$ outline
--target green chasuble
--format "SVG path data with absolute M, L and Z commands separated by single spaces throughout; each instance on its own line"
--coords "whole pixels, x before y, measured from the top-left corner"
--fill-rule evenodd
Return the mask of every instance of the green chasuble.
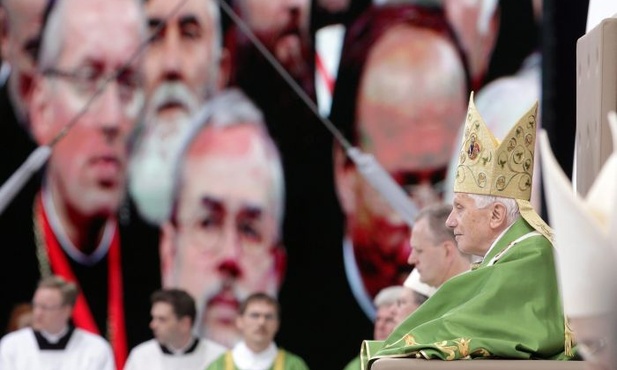
M 486 357 L 520 359 L 567 359 L 571 351 L 570 331 L 566 337 L 565 321 L 558 288 L 552 245 L 549 240 L 534 230 L 523 218 L 519 218 L 506 232 L 488 253 L 480 265 L 447 281 L 424 303 L 398 326 L 385 341 L 364 341 L 361 348 L 362 368 L 368 369 L 373 360 L 384 357 L 416 357 L 429 359 L 453 360 Z
M 300 357 L 282 349 L 279 349 L 275 360 L 273 366 L 270 367 L 270 370 L 309 370 L 309 369 L 305 362 Z M 232 351 L 227 351 L 205 369 L 210 370 L 242 370 L 233 363 Z

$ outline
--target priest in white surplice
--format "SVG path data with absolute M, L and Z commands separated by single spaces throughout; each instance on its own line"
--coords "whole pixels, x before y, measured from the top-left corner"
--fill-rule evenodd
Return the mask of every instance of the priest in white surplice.
M 33 326 L 7 334 L 0 342 L 0 370 L 59 370 L 69 369 L 92 370 L 115 370 L 115 366 L 111 347 L 105 339 L 99 336 L 74 327 L 69 321 L 78 295 L 78 289 L 75 284 L 56 276 L 51 276 L 41 280 L 38 285 L 32 301 L 33 311 Z
M 213 361 L 226 351 L 226 347 L 212 341 L 194 336 L 192 331 L 196 315 L 196 304 L 191 295 L 180 289 L 161 289 L 152 294 L 151 300 L 152 304 L 151 313 L 152 318 L 150 326 L 154 334 L 155 338 L 140 344 L 132 350 L 123 370 L 203 370 Z

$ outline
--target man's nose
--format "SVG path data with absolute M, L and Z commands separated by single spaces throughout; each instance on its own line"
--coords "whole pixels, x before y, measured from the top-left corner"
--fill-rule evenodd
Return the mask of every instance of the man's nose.
M 95 114 L 99 123 L 102 127 L 103 132 L 105 135 L 107 140 L 113 140 L 118 134 L 120 125 L 125 119 L 125 114 L 123 104 L 121 100 L 118 84 L 114 83 L 109 83 L 104 89 L 99 97 L 98 108 Z
M 452 229 L 456 227 L 456 222 L 455 217 L 454 217 L 452 212 L 451 212 L 446 220 L 445 224 L 446 224 L 447 227 Z
M 408 263 L 412 265 L 417 265 L 418 261 L 416 254 L 412 246 L 412 249 L 408 259 Z
M 176 32 L 169 31 L 165 38 L 163 54 L 163 72 L 166 80 L 176 80 L 181 78 L 182 52 L 180 49 L 180 35 Z

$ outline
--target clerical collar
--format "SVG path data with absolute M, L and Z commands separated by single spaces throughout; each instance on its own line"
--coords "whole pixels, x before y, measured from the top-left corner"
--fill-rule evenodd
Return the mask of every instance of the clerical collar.
M 104 233 L 99 244 L 96 248 L 93 253 L 87 255 L 81 252 L 70 240 L 66 234 L 59 218 L 56 212 L 51 194 L 47 187 L 43 185 L 42 192 L 43 207 L 48 219 L 51 227 L 63 250 L 69 255 L 71 259 L 81 264 L 91 266 L 95 264 L 105 257 L 110 247 L 115 228 L 115 224 L 111 219 L 106 223 Z
M 199 343 L 199 338 L 195 337 L 194 337 L 192 341 L 189 341 L 188 345 L 183 348 L 178 349 L 174 349 L 166 346 L 160 343 L 159 344 L 160 347 L 163 353 L 169 355 L 182 355 L 189 354 L 195 351 Z
M 53 334 L 43 331 L 33 330 L 40 350 L 64 350 L 68 343 L 75 328 L 71 325 L 67 325 L 61 332 L 57 334 Z
M 264 351 L 257 353 L 253 352 L 246 344 L 243 340 L 233 347 L 232 354 L 233 359 L 238 368 L 246 370 L 265 370 L 270 369 L 273 365 L 277 355 L 278 349 L 276 345 L 272 342 Z

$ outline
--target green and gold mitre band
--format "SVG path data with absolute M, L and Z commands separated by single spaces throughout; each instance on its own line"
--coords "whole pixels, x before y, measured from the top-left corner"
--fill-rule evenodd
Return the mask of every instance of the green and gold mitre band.
M 521 216 L 538 231 L 552 241 L 552 230 L 533 209 L 529 201 L 531 197 L 537 124 L 537 115 L 538 105 L 537 100 L 533 105 L 516 123 L 501 142 L 491 133 L 475 106 L 472 91 L 470 98 L 454 185 L 454 192 L 458 192 L 512 198 L 517 201 Z

